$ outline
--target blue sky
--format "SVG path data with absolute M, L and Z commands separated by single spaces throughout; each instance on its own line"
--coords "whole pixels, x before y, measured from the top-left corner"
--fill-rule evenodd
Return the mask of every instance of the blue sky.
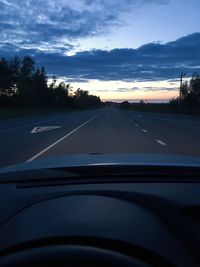
M 100 96 L 104 99 L 150 99 L 160 99 L 165 100 L 176 96 L 178 92 L 178 78 L 182 70 L 190 76 L 194 71 L 200 72 L 200 31 L 199 20 L 200 0 L 90 0 L 45 0 L 0 0 L 0 56 L 8 57 L 16 55 L 22 56 L 28 54 L 34 56 L 39 65 L 44 65 L 50 76 L 54 74 L 60 79 L 72 83 L 75 89 L 80 87 Z

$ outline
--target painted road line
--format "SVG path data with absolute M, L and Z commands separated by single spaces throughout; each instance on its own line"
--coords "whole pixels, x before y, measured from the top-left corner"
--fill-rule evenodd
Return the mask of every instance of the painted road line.
M 57 129 L 63 127 L 61 126 L 37 126 L 39 127 L 34 127 L 30 133 L 33 134 L 47 131 Z
M 133 121 L 128 117 L 124 115 L 125 118 L 127 118 L 125 119 L 131 123 L 133 123 Z
M 131 123 L 133 123 L 133 122 L 130 118 L 123 114 L 123 117 L 128 121 Z
M 99 114 L 97 114 L 91 118 L 73 130 L 65 135 L 63 137 L 59 139 L 55 142 L 50 145 L 35 155 L 26 161 L 26 162 L 30 162 L 34 160 L 39 157 L 52 148 L 61 142 L 65 139 L 72 135 L 74 133 L 87 124 L 96 118 Z
M 134 126 L 138 127 L 139 125 L 138 124 L 134 124 Z
M 142 129 L 142 132 L 147 133 L 149 132 L 145 129 Z
M 161 140 L 156 140 L 156 142 L 163 146 L 166 146 L 167 144 Z
M 33 125 L 37 124 L 35 123 L 37 122 L 31 122 L 33 123 L 24 124 L 16 127 L 3 130 L 0 130 L 0 133 L 3 133 L 19 129 L 23 128 Z M 47 120 L 39 121 L 38 123 L 44 123 L 49 122 L 54 120 L 56 119 L 51 119 Z
M 125 115 L 126 120 L 130 122 L 131 123 L 133 123 L 133 121 L 127 117 Z

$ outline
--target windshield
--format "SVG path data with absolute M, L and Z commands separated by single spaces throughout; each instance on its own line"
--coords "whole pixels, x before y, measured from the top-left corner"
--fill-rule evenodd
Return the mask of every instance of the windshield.
M 32 162 L 50 158 L 52 163 L 52 157 L 76 155 L 121 155 L 126 154 L 125 160 L 130 155 L 128 163 L 134 160 L 131 155 L 144 155 L 156 163 L 160 155 L 164 161 L 173 156 L 190 156 L 199 158 L 200 153 L 200 30 L 198 21 L 200 6 L 200 0 L 183 1 L 179 0 L 110 0 L 106 1 L 96 0 L 45 0 L 0 0 L 0 158 L 0 168 L 26 162 Z

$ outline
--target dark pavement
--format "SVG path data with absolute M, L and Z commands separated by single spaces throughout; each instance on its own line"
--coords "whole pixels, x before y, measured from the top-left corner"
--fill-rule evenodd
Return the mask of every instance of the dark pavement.
M 120 110 L 112 106 L 106 108 L 83 111 L 69 112 L 65 113 L 45 116 L 19 118 L 0 121 L 0 165 L 1 167 L 51 156 L 56 156 L 65 154 L 88 153 L 150 153 L 173 154 L 200 156 L 200 119 L 196 117 L 187 115 L 164 114 L 139 112 Z M 34 127 L 47 127 L 52 125 L 56 129 L 49 130 Z

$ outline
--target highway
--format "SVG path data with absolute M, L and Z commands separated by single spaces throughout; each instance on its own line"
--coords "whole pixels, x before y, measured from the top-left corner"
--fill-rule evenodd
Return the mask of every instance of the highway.
M 36 160 L 48 157 L 57 156 L 66 154 L 89 153 L 150 153 L 173 154 L 200 156 L 200 118 L 188 115 L 164 114 L 159 113 L 137 112 L 117 109 L 114 105 L 103 108 L 90 110 L 69 112 L 43 116 L 27 117 L 3 120 L 0 121 L 0 167 L 12 165 L 28 161 Z

